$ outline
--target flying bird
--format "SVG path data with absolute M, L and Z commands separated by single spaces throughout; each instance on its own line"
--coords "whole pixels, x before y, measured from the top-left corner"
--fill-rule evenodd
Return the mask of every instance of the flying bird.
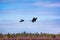
M 22 19 L 18 22 L 24 22 L 24 20 Z
M 37 18 L 34 17 L 32 20 L 33 23 L 36 22 Z
M 31 20 L 33 23 L 36 22 L 37 18 L 33 17 L 33 19 Z M 22 19 L 18 22 L 24 22 L 24 20 Z

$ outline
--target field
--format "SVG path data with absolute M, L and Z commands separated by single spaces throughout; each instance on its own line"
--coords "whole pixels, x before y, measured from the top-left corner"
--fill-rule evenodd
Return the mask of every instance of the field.
M 24 32 L 22 33 L 18 33 L 14 34 L 16 33 L 10 34 L 11 33 L 5 34 L 0 33 L 0 40 L 60 40 L 60 34 L 53 34 L 41 33 L 43 32 L 39 33 L 28 33 Z
M 50 39 L 51 38 L 46 39 L 45 37 L 45 39 L 41 38 L 17 38 L 19 39 L 15 38 L 8 38 L 10 39 L 2 38 L 4 39 L 0 39 L 1 40 L 60 40 L 60 39 L 56 38 L 52 38 Z

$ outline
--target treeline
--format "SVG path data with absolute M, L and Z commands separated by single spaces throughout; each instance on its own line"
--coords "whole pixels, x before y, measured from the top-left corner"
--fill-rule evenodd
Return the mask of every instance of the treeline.
M 0 38 L 60 38 L 60 34 L 55 34 L 43 33 L 42 32 L 40 33 L 36 32 L 38 33 L 29 33 L 24 32 L 20 33 L 16 33 L 10 34 L 12 33 L 4 34 L 0 33 Z

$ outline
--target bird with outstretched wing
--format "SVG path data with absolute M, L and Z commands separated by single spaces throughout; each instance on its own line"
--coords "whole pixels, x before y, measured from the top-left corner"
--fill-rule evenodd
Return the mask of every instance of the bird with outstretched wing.
M 36 22 L 37 18 L 34 17 L 32 20 L 33 23 Z
M 30 21 L 34 23 L 35 21 L 36 23 L 37 18 L 33 17 L 34 18 Z M 22 19 L 18 22 L 24 22 L 24 20 Z
M 24 20 L 22 19 L 18 22 L 24 22 Z

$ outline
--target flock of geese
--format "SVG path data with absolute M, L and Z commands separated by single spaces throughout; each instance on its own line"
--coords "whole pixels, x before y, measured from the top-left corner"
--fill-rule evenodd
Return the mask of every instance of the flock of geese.
M 37 18 L 33 17 L 34 18 L 30 21 L 34 23 L 35 21 L 36 23 Z M 26 20 L 22 19 L 18 22 L 24 22 Z

